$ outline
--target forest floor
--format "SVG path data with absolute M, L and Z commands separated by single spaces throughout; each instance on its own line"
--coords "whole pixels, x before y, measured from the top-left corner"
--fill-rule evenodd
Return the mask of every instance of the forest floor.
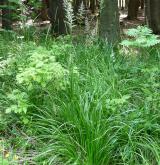
M 160 67 L 159 63 L 160 59 L 160 48 L 158 44 L 156 47 L 141 49 L 132 48 L 127 51 L 120 45 L 117 49 L 113 49 L 105 43 L 101 44 L 94 38 L 89 37 L 85 37 L 75 44 L 70 36 L 54 38 L 48 34 L 50 25 L 49 22 L 40 22 L 34 23 L 31 19 L 28 23 L 29 28 L 25 31 L 18 33 L 4 31 L 0 31 L 0 165 L 47 165 L 51 164 L 58 165 L 66 164 L 73 165 L 92 165 L 140 164 L 144 165 L 149 164 L 159 164 L 160 160 L 159 154 L 160 152 L 160 104 L 160 78 Z M 85 26 L 77 26 L 74 30 L 74 36 L 88 34 L 96 35 L 98 31 L 98 15 L 90 17 Z M 141 10 L 137 19 L 132 21 L 127 20 L 127 11 L 120 11 L 120 20 L 122 33 L 127 29 L 144 24 L 144 17 Z M 34 25 L 34 29 L 29 25 Z
M 99 15 L 97 11 L 95 14 L 88 14 L 87 22 L 85 19 L 85 23 L 81 24 L 83 25 L 78 25 L 74 26 L 73 31 L 73 35 L 81 35 L 85 34 L 92 35 L 97 35 L 98 33 Z M 139 25 L 144 25 L 145 23 L 144 10 L 139 9 L 138 18 L 133 20 L 128 20 L 127 17 L 127 12 L 128 12 L 125 8 L 124 10 L 120 10 L 120 21 L 121 33 L 123 34 L 127 29 L 136 27 Z M 26 27 L 34 27 L 38 30 L 45 30 L 50 28 L 50 21 L 48 20 L 43 20 L 43 21 L 38 19 L 36 20 L 32 19 L 28 19 L 28 20 L 25 24 Z M 14 25 L 14 29 L 19 29 L 19 26 L 23 26 L 21 22 L 14 22 L 13 27 Z M 0 19 L 0 27 L 2 26 L 1 21 L 1 16 Z
M 75 45 L 69 37 L 60 37 L 56 39 L 50 36 L 46 37 L 47 33 L 36 33 L 31 29 L 28 33 L 19 34 L 4 32 L 0 33 L 0 138 L 0 165 L 47 165 L 51 164 L 58 165 L 66 164 L 73 165 L 94 165 L 138 164 L 147 165 L 158 164 L 160 161 L 159 153 L 160 149 L 160 113 L 159 109 L 160 95 L 159 91 L 160 87 L 159 78 L 160 73 L 159 64 L 160 55 L 159 57 L 160 48 L 158 46 L 151 50 L 147 49 L 140 52 L 135 57 L 135 51 L 129 51 L 126 55 L 121 46 L 119 51 L 114 51 L 106 45 L 104 46 L 95 40 L 88 42 L 85 39 Z M 27 113 L 4 113 L 8 109 L 14 110 L 14 106 L 21 112 L 27 108 Z M 65 73 L 64 78 L 60 73 Z M 25 37 L 20 39 L 20 35 Z M 63 83 L 64 86 L 58 85 Z M 36 67 L 32 67 L 36 64 Z
M 121 22 L 123 26 L 121 27 L 125 29 L 133 28 L 139 25 L 144 25 L 145 21 L 144 12 L 144 10 L 139 10 L 138 17 L 137 19 L 132 20 L 128 20 L 127 17 L 127 10 L 121 10 L 120 13 L 120 24 Z

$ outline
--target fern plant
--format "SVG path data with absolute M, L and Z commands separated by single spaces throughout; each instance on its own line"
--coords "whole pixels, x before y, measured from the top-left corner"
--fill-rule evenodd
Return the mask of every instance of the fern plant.
M 121 43 L 121 45 L 128 47 L 137 47 L 144 48 L 153 46 L 157 45 L 160 41 L 157 36 L 152 33 L 152 30 L 145 26 L 138 26 L 137 28 L 129 29 L 126 33 L 127 36 L 129 36 L 129 39 L 123 40 Z

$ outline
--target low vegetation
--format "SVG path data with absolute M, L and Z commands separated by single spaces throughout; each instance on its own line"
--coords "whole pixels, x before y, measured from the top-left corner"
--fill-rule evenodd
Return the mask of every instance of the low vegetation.
M 19 164 L 68 165 L 115 165 L 119 164 L 130 165 L 158 165 L 160 162 L 160 81 L 160 67 L 159 63 L 160 57 L 160 51 L 158 39 L 148 31 L 149 35 L 149 44 L 147 38 L 141 37 L 145 43 L 150 45 L 145 49 L 140 46 L 142 42 L 136 42 L 133 38 L 121 43 L 118 48 L 111 47 L 94 39 L 89 39 L 90 42 L 82 37 L 77 39 L 69 36 L 54 39 L 41 34 L 38 39 L 29 35 L 23 37 L 14 33 L 4 32 L 0 34 L 0 137 L 0 150 L 2 154 L 0 157 L 0 162 L 5 165 L 14 164 Z

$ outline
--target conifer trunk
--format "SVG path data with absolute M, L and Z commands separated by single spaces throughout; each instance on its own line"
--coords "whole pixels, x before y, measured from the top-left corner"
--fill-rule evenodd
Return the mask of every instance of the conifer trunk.
M 138 15 L 138 11 L 140 4 L 140 0 L 129 0 L 128 7 L 128 14 L 127 18 L 130 20 L 136 19 Z
M 64 6 L 64 0 L 49 0 L 49 15 L 51 20 L 52 28 L 52 32 L 57 35 L 64 35 L 70 33 L 69 28 L 67 22 L 66 14 Z
M 149 27 L 152 29 L 155 34 L 160 34 L 160 0 L 146 0 L 145 3 L 146 17 L 146 21 Z
M 104 0 L 102 4 L 101 3 L 100 20 L 100 25 L 99 32 L 100 38 L 101 38 L 108 41 L 108 43 L 114 44 L 118 42 L 120 38 L 120 34 L 119 19 L 118 5 L 118 1 L 116 0 Z

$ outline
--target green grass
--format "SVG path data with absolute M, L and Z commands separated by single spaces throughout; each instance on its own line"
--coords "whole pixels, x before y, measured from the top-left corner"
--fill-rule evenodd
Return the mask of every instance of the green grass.
M 89 44 L 84 44 L 85 41 L 72 44 L 71 38 L 63 38 L 55 40 L 50 39 L 46 40 L 41 39 L 35 40 L 36 45 L 40 45 L 51 51 L 56 57 L 58 62 L 62 64 L 69 72 L 68 82 L 64 89 L 57 91 L 47 90 L 43 97 L 43 102 L 37 99 L 36 103 L 27 114 L 30 118 L 30 122 L 24 126 L 21 121 L 21 116 L 14 114 L 6 114 L 4 118 L 8 118 L 3 128 L 10 128 L 11 126 L 7 123 L 11 123 L 16 119 L 18 124 L 16 126 L 30 136 L 34 136 L 36 140 L 36 144 L 34 144 L 34 148 L 30 146 L 24 151 L 28 152 L 31 148 L 35 150 L 37 154 L 33 157 L 36 164 L 73 165 L 115 165 L 119 164 L 128 165 L 160 165 L 160 84 L 160 72 L 159 57 L 160 48 L 155 48 L 149 53 L 137 56 L 133 56 L 127 57 L 115 50 L 97 42 Z M 25 58 L 26 52 L 30 49 L 36 49 L 28 40 L 23 42 L 14 40 L 14 45 L 10 47 L 9 51 L 17 55 L 17 60 L 19 55 Z M 2 83 L 0 78 L 0 84 L 6 83 L 8 87 L 2 88 L 1 93 L 5 98 L 4 94 L 9 87 L 17 88 L 16 84 L 9 84 L 7 79 Z M 4 44 L 2 52 L 4 56 L 8 50 Z M 0 105 L 5 107 L 4 101 L 8 99 L 0 99 Z M 7 38 L 2 40 L 5 44 Z M 17 52 L 17 47 L 20 48 Z

